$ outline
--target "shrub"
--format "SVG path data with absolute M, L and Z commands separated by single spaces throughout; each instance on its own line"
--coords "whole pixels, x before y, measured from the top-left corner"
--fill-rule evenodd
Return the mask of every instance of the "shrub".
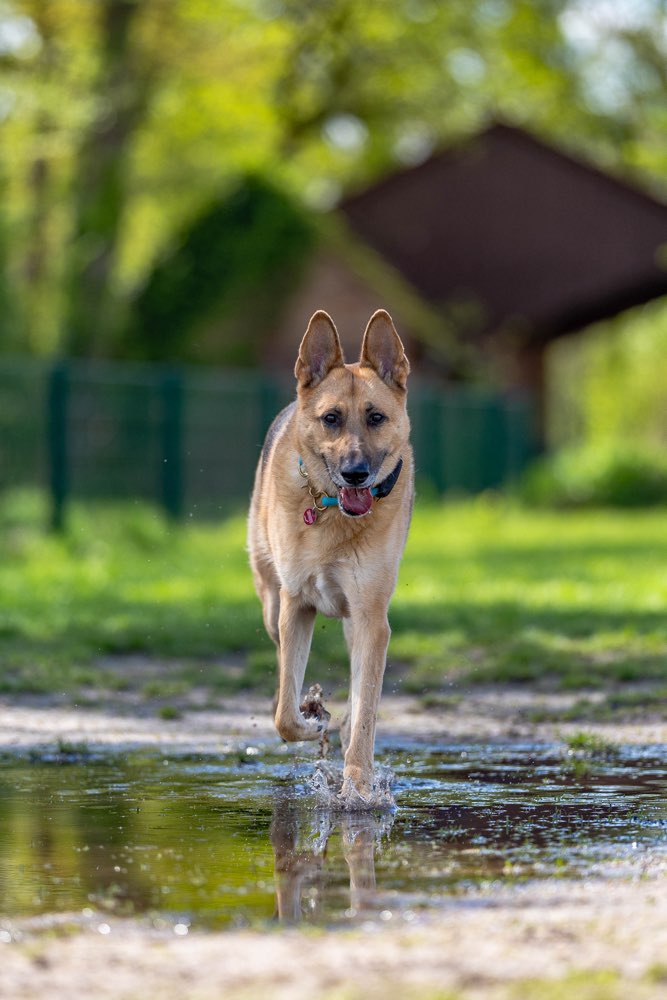
M 562 450 L 553 456 L 540 460 L 528 469 L 520 485 L 520 497 L 531 505 L 565 507 L 602 506 L 622 508 L 667 504 L 667 458 L 663 453 L 642 448 L 637 450 L 626 445 L 587 446 Z
M 257 364 L 261 344 L 256 340 L 270 328 L 280 304 L 295 285 L 318 239 L 311 218 L 294 200 L 262 176 L 249 175 L 240 179 L 235 187 L 208 206 L 176 237 L 169 253 L 157 264 L 135 301 L 123 348 L 125 354 L 142 360 L 197 361 L 220 364 L 249 365 Z

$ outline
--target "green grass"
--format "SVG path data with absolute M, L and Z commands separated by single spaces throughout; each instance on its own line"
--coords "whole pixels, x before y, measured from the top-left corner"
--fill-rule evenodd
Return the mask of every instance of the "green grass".
M 649 713 L 654 717 L 667 718 L 667 687 L 653 684 L 648 688 L 644 686 L 639 689 L 619 690 L 609 691 L 601 697 L 579 697 L 570 706 L 533 708 L 527 714 L 527 718 L 534 723 L 545 722 L 603 722 L 612 721 L 621 715 L 627 720 L 642 720 Z
M 417 514 L 402 572 L 392 617 L 394 629 L 393 656 L 406 658 L 415 665 L 406 678 L 408 686 L 419 690 L 445 669 L 456 678 L 481 681 L 551 681 L 568 688 L 597 687 L 609 681 L 667 680 L 667 511 L 625 513 L 605 511 L 543 513 L 482 501 L 463 506 L 425 509 Z
M 490 974 L 482 992 L 477 984 L 446 989 L 401 984 L 401 995 L 407 1000 L 470 1000 L 484 995 L 493 1000 L 629 1000 L 655 1000 L 663 996 L 664 986 L 664 966 L 659 966 L 640 977 L 629 978 L 612 969 L 576 969 L 555 977 L 511 979 L 507 981 L 497 980 Z M 393 994 L 392 985 L 386 984 L 384 988 L 369 991 L 352 988 L 342 992 L 336 991 L 324 993 L 324 1000 L 359 1000 L 363 997 L 373 1000 L 382 995 Z
M 529 512 L 501 502 L 490 500 L 448 505 L 418 504 L 390 616 L 393 630 L 387 688 L 418 692 L 446 690 L 451 682 L 534 682 L 544 686 L 587 689 L 612 681 L 667 680 L 667 513 L 662 511 L 606 512 Z M 0 498 L 0 690 L 74 692 L 91 685 L 149 688 L 157 696 L 194 683 L 225 691 L 247 689 L 271 691 L 274 680 L 274 651 L 264 631 L 245 556 L 245 527 L 242 515 L 214 525 L 171 526 L 160 513 L 140 504 L 74 506 L 66 534 L 59 538 L 44 532 L 45 512 L 39 496 L 16 493 Z M 318 619 L 309 676 L 331 690 L 346 684 L 345 654 L 339 623 Z M 122 664 L 132 653 L 156 659 L 154 675 L 138 678 Z M 173 664 L 167 673 L 159 666 L 162 659 Z

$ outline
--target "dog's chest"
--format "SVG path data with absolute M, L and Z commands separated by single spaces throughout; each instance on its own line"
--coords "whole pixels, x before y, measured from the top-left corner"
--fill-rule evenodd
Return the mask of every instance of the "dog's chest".
M 337 573 L 334 568 L 325 568 L 306 574 L 300 575 L 300 579 L 292 581 L 290 591 L 300 596 L 305 603 L 311 605 L 321 614 L 328 617 L 340 618 L 347 617 L 349 613 L 348 602 Z

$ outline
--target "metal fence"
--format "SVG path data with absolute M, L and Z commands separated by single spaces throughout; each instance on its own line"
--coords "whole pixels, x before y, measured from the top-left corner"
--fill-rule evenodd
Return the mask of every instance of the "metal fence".
M 53 526 L 61 526 L 69 498 L 145 498 L 161 504 L 172 517 L 214 515 L 247 499 L 264 433 L 276 412 L 294 396 L 294 381 L 256 372 L 188 369 L 120 363 L 64 362 L 52 365 L 26 360 L 0 361 L 0 490 L 21 486 L 39 486 L 51 492 Z M 439 494 L 454 491 L 473 493 L 501 486 L 517 476 L 535 453 L 534 406 L 527 396 L 505 396 L 475 388 L 413 381 L 409 397 L 418 482 Z

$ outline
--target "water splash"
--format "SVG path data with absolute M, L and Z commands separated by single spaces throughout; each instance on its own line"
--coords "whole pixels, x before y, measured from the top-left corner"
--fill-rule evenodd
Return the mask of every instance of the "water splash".
M 362 796 L 350 779 L 344 780 L 343 767 L 335 765 L 326 760 L 319 760 L 308 783 L 319 805 L 334 812 L 352 813 L 373 810 L 394 813 L 397 808 L 391 789 L 395 774 L 388 766 L 377 766 L 374 772 L 373 788 L 369 797 Z

